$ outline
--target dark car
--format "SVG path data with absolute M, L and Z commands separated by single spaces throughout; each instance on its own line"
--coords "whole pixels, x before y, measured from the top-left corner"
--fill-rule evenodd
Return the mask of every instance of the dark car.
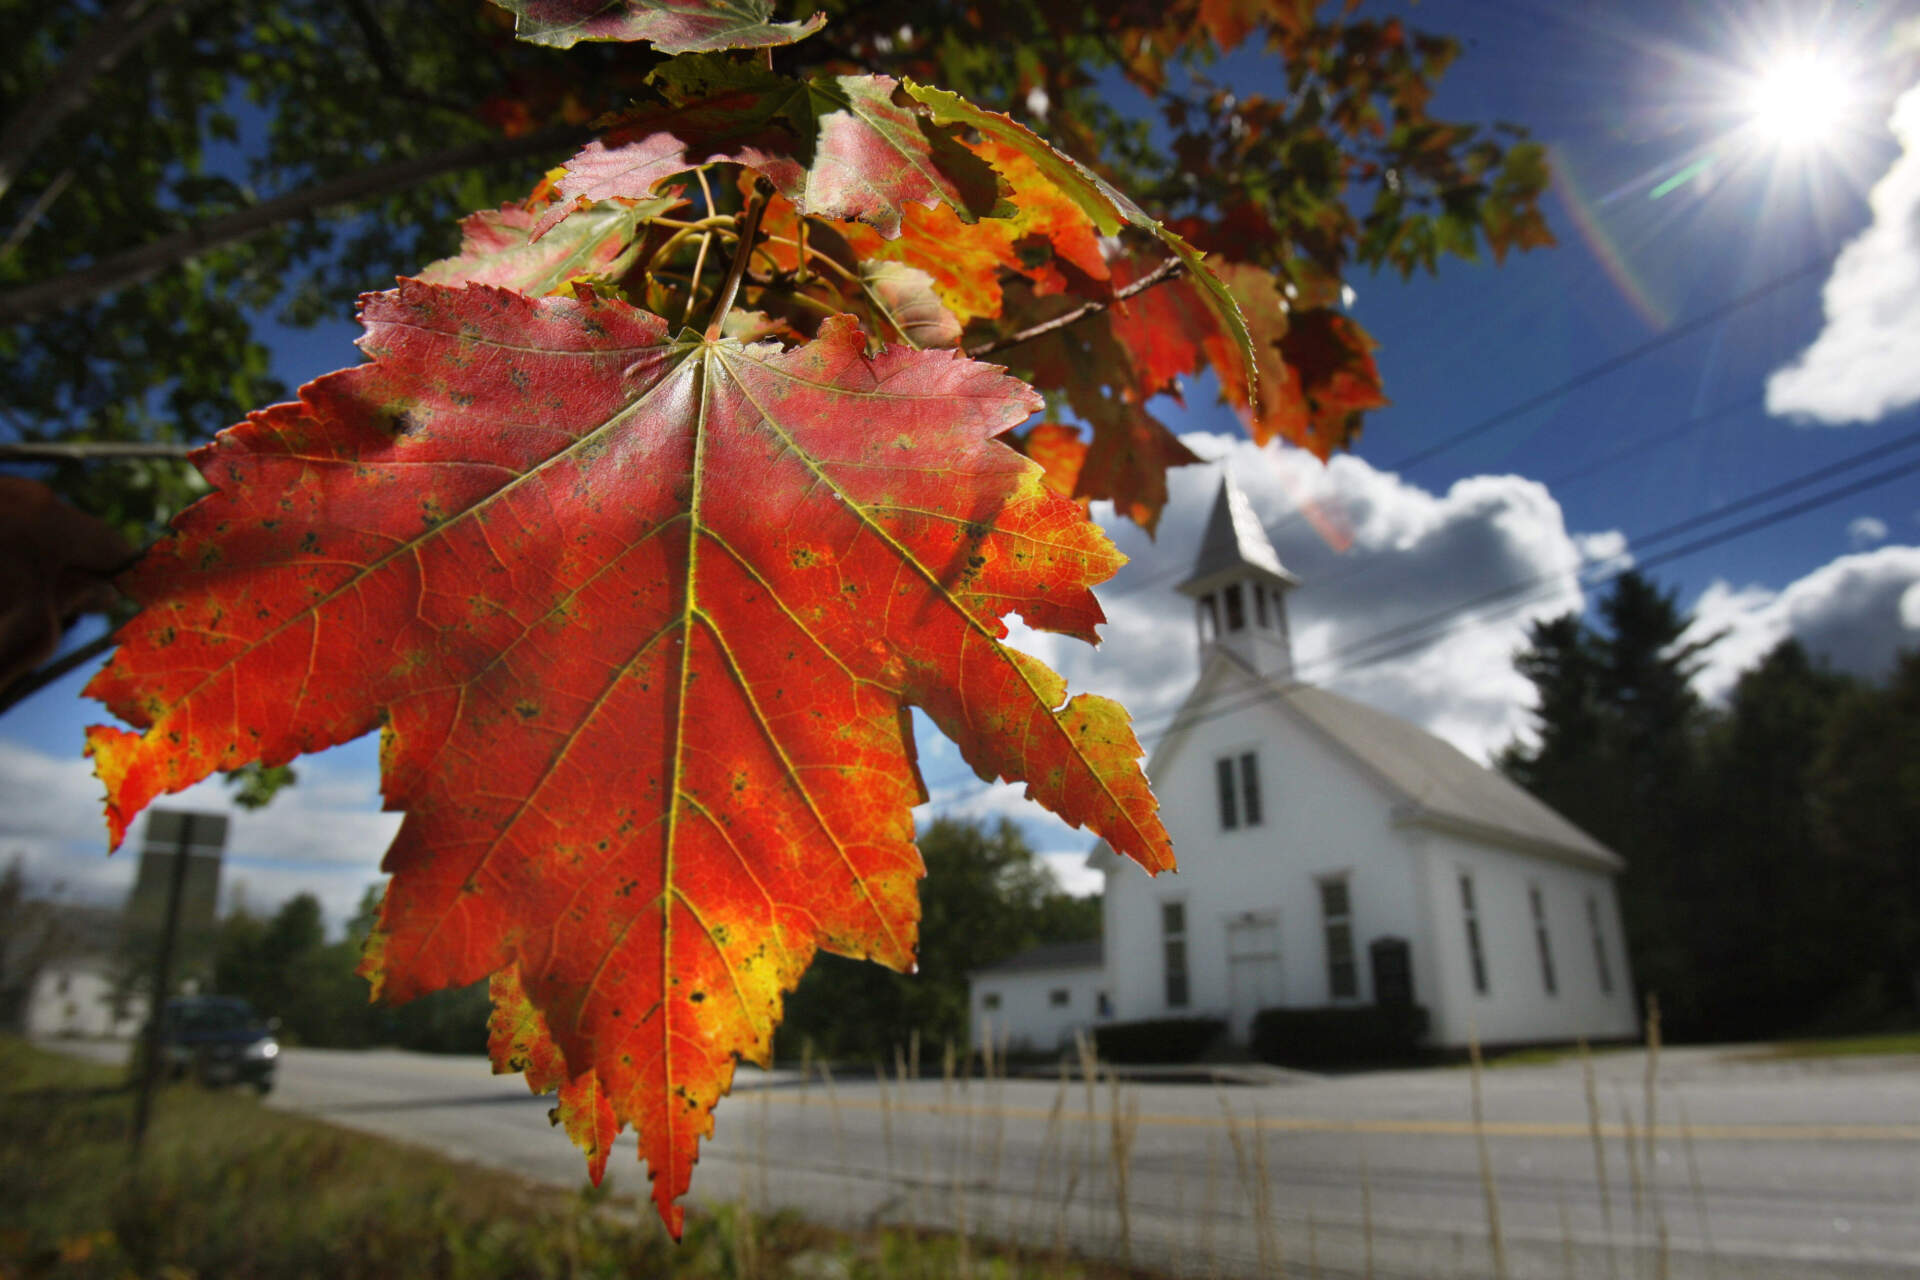
M 179 1078 L 189 1075 L 203 1085 L 249 1084 L 263 1094 L 272 1088 L 280 1046 L 274 1034 L 278 1020 L 262 1020 L 244 999 L 222 996 L 195 996 L 168 1000 L 162 1030 L 163 1060 L 170 1075 Z

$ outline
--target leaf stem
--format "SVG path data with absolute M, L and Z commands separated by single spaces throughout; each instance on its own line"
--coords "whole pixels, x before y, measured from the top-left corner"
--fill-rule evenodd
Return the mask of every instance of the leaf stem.
M 688 291 L 681 318 L 681 327 L 685 328 L 690 321 L 697 291 L 714 234 L 713 230 L 701 235 L 699 248 L 688 285 Z
M 771 187 L 763 181 L 757 182 L 747 210 L 745 220 L 738 233 L 738 241 L 727 277 L 721 289 L 704 336 L 710 342 L 718 339 L 723 324 L 732 307 L 752 256 L 755 240 L 771 194 Z
M 1111 299 L 1090 302 L 1073 310 L 1015 333 L 966 349 L 965 353 L 969 358 L 978 359 L 1010 348 L 1071 325 L 1088 316 L 1109 309 L 1113 304 L 1134 296 L 1154 286 L 1176 278 L 1185 273 L 1184 264 L 1180 258 L 1170 257 L 1161 262 L 1153 271 L 1115 292 Z

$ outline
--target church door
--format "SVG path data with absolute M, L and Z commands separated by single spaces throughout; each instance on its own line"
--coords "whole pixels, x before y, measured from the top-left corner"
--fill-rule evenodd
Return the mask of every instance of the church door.
M 1282 994 L 1277 913 L 1250 912 L 1228 919 L 1226 932 L 1231 1023 L 1228 1031 L 1235 1040 L 1244 1043 L 1249 1039 L 1254 1017 L 1260 1010 L 1280 1005 Z

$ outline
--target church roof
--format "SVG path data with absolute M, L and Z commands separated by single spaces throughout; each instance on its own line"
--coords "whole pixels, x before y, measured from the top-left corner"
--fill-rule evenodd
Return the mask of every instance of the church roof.
M 1402 797 L 1406 805 L 1403 819 L 1470 834 L 1504 836 L 1618 869 L 1624 865 L 1619 856 L 1503 774 L 1479 764 L 1442 739 L 1405 720 L 1329 691 L 1301 683 L 1274 689 L 1277 697 L 1319 731 L 1352 755 Z
M 1008 973 L 1055 969 L 1098 967 L 1103 964 L 1103 943 L 1099 940 L 1079 942 L 1043 944 L 1030 948 L 994 965 L 973 972 L 977 974 Z
M 1285 569 L 1244 493 L 1233 482 L 1230 475 L 1223 475 L 1191 575 L 1177 589 L 1194 595 L 1210 590 L 1218 578 L 1250 567 L 1289 584 L 1298 580 Z

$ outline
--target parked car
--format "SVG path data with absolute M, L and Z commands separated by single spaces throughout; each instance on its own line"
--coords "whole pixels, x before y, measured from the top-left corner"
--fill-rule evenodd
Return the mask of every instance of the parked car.
M 279 1019 L 262 1019 L 245 999 L 225 996 L 191 996 L 167 1001 L 162 1029 L 162 1062 L 173 1079 L 189 1076 L 208 1087 L 247 1083 L 263 1095 L 272 1089 L 280 1046 L 275 1035 Z

